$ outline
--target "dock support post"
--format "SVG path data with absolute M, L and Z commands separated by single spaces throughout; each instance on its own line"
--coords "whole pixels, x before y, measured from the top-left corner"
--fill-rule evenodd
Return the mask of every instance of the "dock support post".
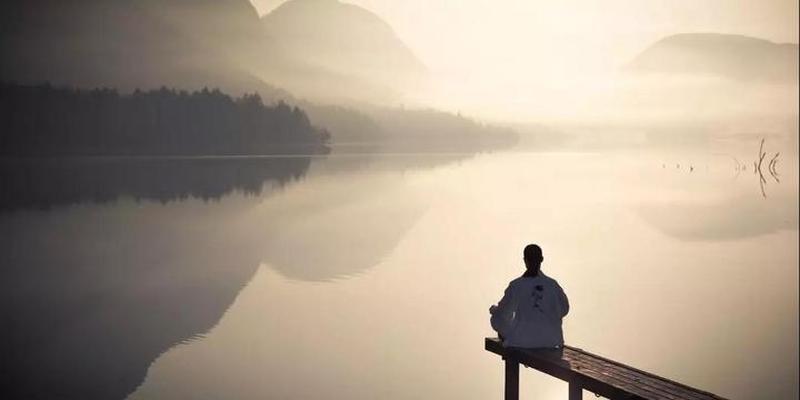
M 569 381 L 569 390 L 568 388 L 569 394 L 568 399 L 571 400 L 582 400 L 582 388 L 579 381 L 576 381 L 572 380 L 574 381 Z
M 509 357 L 505 357 L 505 400 L 519 400 L 519 363 L 515 360 Z

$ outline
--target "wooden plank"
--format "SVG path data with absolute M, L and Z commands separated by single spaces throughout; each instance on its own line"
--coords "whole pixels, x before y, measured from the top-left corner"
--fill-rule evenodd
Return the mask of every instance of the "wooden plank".
M 570 349 L 585 355 L 587 355 L 612 365 L 620 367 L 632 372 L 635 372 L 643 376 L 657 380 L 672 387 L 684 390 L 713 399 L 722 399 L 722 398 L 712 393 L 686 385 L 679 382 L 675 381 L 627 365 L 583 350 L 582 349 L 569 346 L 565 346 L 566 349 Z
M 653 400 L 677 400 L 671 397 L 665 397 L 659 390 L 655 390 L 651 387 L 643 386 L 632 380 L 627 380 L 598 368 L 589 366 L 578 369 L 583 376 L 591 377 L 605 384 L 621 390 L 625 392 L 627 397 L 634 395 L 638 398 Z
M 505 348 L 499 340 L 494 338 L 485 338 L 485 349 L 506 358 L 511 357 L 522 364 L 570 383 L 570 399 L 579 398 L 581 388 L 610 399 L 682 400 L 724 400 L 716 395 L 670 380 L 582 350 L 578 348 L 567 346 L 560 350 L 552 349 L 531 349 Z
M 611 368 L 607 365 L 599 364 L 591 360 L 581 359 L 572 359 L 575 355 L 566 355 L 569 350 L 565 350 L 565 358 L 570 358 L 572 367 L 580 371 L 585 374 L 599 374 L 600 378 L 607 377 L 605 381 L 622 387 L 629 386 L 637 387 L 637 392 L 646 397 L 657 397 L 669 400 L 693 399 L 693 393 L 683 393 L 677 396 L 667 391 L 660 385 L 625 373 L 625 371 L 620 371 L 615 368 Z
M 579 350 L 565 349 L 565 357 L 576 357 L 580 362 L 587 363 L 612 374 L 620 379 L 627 380 L 656 392 L 668 399 L 693 399 L 698 400 L 719 399 L 719 397 L 704 391 L 692 388 L 641 370 L 588 353 Z
M 568 382 L 583 377 L 582 385 L 584 389 L 606 398 L 613 399 L 628 399 L 632 400 L 643 399 L 643 397 L 633 396 L 630 393 L 589 376 L 583 375 L 571 370 L 569 363 L 561 358 L 559 351 L 549 350 L 538 350 L 521 352 L 514 349 L 505 349 L 497 339 L 487 338 L 485 342 L 485 348 L 489 351 L 504 356 L 512 354 L 520 362 L 527 366 L 538 370 L 547 374 Z
M 685 399 L 695 400 L 714 399 L 718 397 L 709 397 L 707 393 L 689 388 L 684 385 L 678 386 L 667 380 L 651 374 L 644 375 L 634 368 L 627 368 L 623 367 L 618 363 L 608 363 L 603 359 L 597 359 L 589 353 L 578 353 L 577 355 L 570 349 L 565 349 L 565 358 L 572 360 L 573 365 L 577 368 L 583 368 L 599 370 L 603 372 L 608 373 L 617 378 L 641 387 L 650 391 L 657 393 L 664 398 L 672 400 Z

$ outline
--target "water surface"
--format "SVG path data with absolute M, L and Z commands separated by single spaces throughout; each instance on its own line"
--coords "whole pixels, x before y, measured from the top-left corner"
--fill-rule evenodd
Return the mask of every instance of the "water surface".
M 213 197 L 187 187 L 169 194 L 141 187 L 95 198 L 72 194 L 44 207 L 6 200 L 0 217 L 3 245 L 5 319 L 11 322 L 6 343 L 23 344 L 4 366 L 32 384 L 48 383 L 53 392 L 110 398 L 297 398 L 405 399 L 410 398 L 494 398 L 502 393 L 502 363 L 483 349 L 483 336 L 489 336 L 488 307 L 499 299 L 507 282 L 522 273 L 521 249 L 529 242 L 540 243 L 545 253 L 544 271 L 563 285 L 573 306 L 563 326 L 568 343 L 734 399 L 798 397 L 798 196 L 796 155 L 783 156 L 779 176 L 768 178 L 763 195 L 758 176 L 734 167 L 730 155 L 746 160 L 750 149 L 737 147 L 700 152 L 630 151 L 526 153 L 520 152 L 469 155 L 331 155 L 288 165 L 281 176 L 251 173 L 259 168 L 226 169 L 217 182 L 242 182 L 220 186 L 205 182 Z M 543 398 L 566 398 L 566 384 L 527 369 L 522 372 L 522 393 Z M 204 163 L 198 176 L 212 176 Z

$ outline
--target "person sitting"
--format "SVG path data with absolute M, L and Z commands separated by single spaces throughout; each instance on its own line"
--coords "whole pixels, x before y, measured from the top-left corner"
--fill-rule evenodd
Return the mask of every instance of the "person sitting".
M 562 320 L 567 314 L 569 310 L 568 298 L 557 281 L 545 275 L 541 270 L 543 260 L 542 249 L 537 244 L 530 244 L 524 248 L 524 262 L 527 269 L 522 276 L 511 281 L 499 303 L 490 307 L 490 322 L 493 329 L 497 331 L 505 347 L 538 348 L 560 348 L 564 343 L 562 328 Z

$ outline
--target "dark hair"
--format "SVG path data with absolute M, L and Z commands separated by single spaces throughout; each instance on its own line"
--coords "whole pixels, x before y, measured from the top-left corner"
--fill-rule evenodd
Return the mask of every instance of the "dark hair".
M 527 260 L 541 260 L 543 257 L 541 248 L 535 244 L 530 244 L 525 247 L 524 252 L 524 258 Z
M 538 245 L 534 244 L 530 244 L 525 247 L 524 252 L 524 258 L 526 269 L 525 274 L 524 272 L 523 277 L 535 277 L 539 275 L 539 271 L 541 263 L 543 259 L 542 250 Z

